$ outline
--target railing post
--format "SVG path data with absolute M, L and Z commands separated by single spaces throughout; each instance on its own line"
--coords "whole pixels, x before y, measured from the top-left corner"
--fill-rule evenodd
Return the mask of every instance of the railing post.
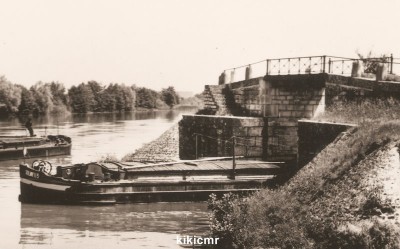
M 250 63 L 247 68 L 246 66 L 245 75 L 245 80 L 247 80 L 251 78 L 252 77 L 251 73 L 252 75 L 252 69 Z
M 267 59 L 266 62 L 266 75 L 269 75 L 269 59 Z
M 351 73 L 351 77 L 361 77 L 364 70 L 363 71 L 363 66 L 362 62 L 359 61 L 361 60 L 353 60 Z
M 322 72 L 325 73 L 325 67 L 326 59 L 326 55 L 324 55 L 323 58 L 323 63 Z
M 196 147 L 195 155 L 195 159 L 198 159 L 198 134 L 196 134 L 195 139 L 195 149 Z
M 231 179 L 234 180 L 235 180 L 235 170 L 236 166 L 235 157 L 235 147 L 236 141 L 235 137 L 233 137 L 232 150 L 233 157 L 232 160 L 232 170 Z
M 342 76 L 344 73 L 344 60 L 342 60 Z
M 298 65 L 299 63 L 298 74 L 302 73 L 301 72 L 301 58 L 297 58 L 299 59 Z
M 331 58 L 329 58 L 328 67 L 328 73 L 331 73 L 331 62 L 332 64 Z
M 280 59 L 278 59 L 278 75 L 280 75 Z
M 391 54 L 390 59 L 390 74 L 393 74 L 393 54 Z
M 386 67 L 387 67 L 385 63 L 379 63 L 377 67 L 376 77 L 376 81 L 382 81 L 386 79 L 387 73 L 388 71 Z
M 290 66 L 291 68 L 290 62 L 290 58 L 288 58 L 288 73 L 290 76 Z
M 223 84 L 227 83 L 226 80 L 226 74 L 224 69 L 223 74 L 222 72 L 219 78 L 219 83 L 218 81 L 219 85 L 223 85 Z

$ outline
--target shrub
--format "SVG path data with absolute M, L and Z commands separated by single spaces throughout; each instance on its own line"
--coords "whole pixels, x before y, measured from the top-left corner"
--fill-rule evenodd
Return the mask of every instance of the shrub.
M 119 161 L 115 154 L 104 154 L 106 155 L 102 155 L 99 159 L 98 162 L 115 162 Z

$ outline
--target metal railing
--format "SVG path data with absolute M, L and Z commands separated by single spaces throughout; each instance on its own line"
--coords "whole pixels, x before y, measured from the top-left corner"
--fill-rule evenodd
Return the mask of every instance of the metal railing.
M 223 74 L 225 78 L 225 82 L 235 82 L 248 79 L 265 76 L 266 75 L 285 75 L 312 74 L 325 73 L 351 76 L 353 64 L 356 60 L 364 63 L 362 64 L 379 63 L 386 64 L 387 73 L 392 75 L 395 71 L 400 73 L 400 58 L 393 58 L 393 55 L 381 58 L 350 58 L 322 55 L 324 56 L 293 57 L 289 58 L 268 59 L 245 65 L 233 68 L 225 69 Z

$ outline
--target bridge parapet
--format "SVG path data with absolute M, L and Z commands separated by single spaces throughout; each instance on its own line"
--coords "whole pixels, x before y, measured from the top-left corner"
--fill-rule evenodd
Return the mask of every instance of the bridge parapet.
M 376 58 L 351 58 L 323 55 L 321 56 L 295 57 L 287 58 L 267 59 L 246 65 L 225 69 L 219 77 L 218 84 L 224 84 L 251 79 L 267 75 L 288 75 L 311 74 L 318 74 L 323 73 L 341 75 L 347 76 L 360 77 L 363 72 L 358 71 L 354 71 L 354 65 L 363 65 L 367 74 L 373 73 L 376 74 L 377 80 L 384 80 L 384 75 L 392 75 L 396 71 L 400 74 L 400 58 L 393 58 L 393 56 Z M 376 68 L 378 64 L 383 64 L 378 76 L 376 73 L 380 70 Z M 368 75 L 370 78 L 372 75 Z
M 206 107 L 211 110 L 209 114 L 222 115 L 187 118 L 181 124 L 187 134 L 198 134 L 225 139 L 232 137 L 241 137 L 245 150 L 237 151 L 237 155 L 248 156 L 256 156 L 268 161 L 282 161 L 294 166 L 299 154 L 309 153 L 309 151 L 299 151 L 298 136 L 299 119 L 311 119 L 324 111 L 326 106 L 343 101 L 356 101 L 366 98 L 394 97 L 400 99 L 400 76 L 393 75 L 396 69 L 400 72 L 400 60 L 392 56 L 385 58 L 370 58 L 366 60 L 329 56 L 316 56 L 312 57 L 304 57 L 273 59 L 269 59 L 253 64 L 225 70 L 220 76 L 218 85 L 206 86 L 205 94 L 207 98 Z M 227 156 L 232 151 L 222 143 L 204 141 L 204 145 L 200 149 L 202 156 Z M 192 150 L 196 139 L 192 137 L 191 141 L 182 141 L 182 150 L 189 149 L 188 144 L 192 144 Z M 244 125 L 249 120 L 258 124 L 250 128 Z M 318 125 L 323 133 L 328 125 Z M 375 74 L 364 73 L 373 69 Z M 321 149 L 316 147 L 314 153 Z M 238 123 L 231 120 L 242 120 Z M 194 129 L 186 127 L 199 127 Z M 334 131 L 332 137 L 337 134 Z

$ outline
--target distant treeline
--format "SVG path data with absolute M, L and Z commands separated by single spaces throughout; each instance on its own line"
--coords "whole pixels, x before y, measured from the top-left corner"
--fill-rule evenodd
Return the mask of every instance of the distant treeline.
M 34 115 L 53 114 L 69 112 L 79 113 L 98 112 L 121 112 L 132 111 L 136 109 L 171 108 L 180 103 L 181 99 L 175 91 L 174 87 L 171 86 L 159 92 L 144 87 L 128 86 L 122 84 L 114 83 L 104 86 L 95 81 L 91 81 L 74 86 L 67 90 L 63 84 L 58 82 L 45 83 L 39 82 L 28 89 L 21 85 L 10 83 L 4 76 L 0 76 L 0 114 L 23 115 L 31 114 Z

